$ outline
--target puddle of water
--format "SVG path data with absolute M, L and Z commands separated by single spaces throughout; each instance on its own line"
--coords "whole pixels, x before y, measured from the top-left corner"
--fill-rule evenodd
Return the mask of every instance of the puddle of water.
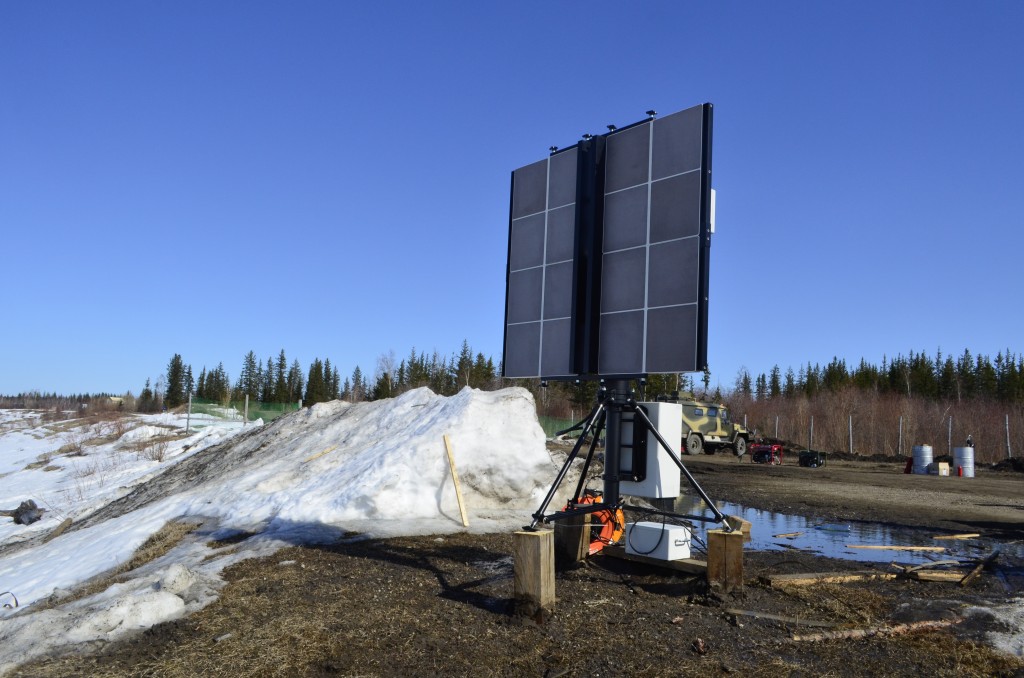
M 990 539 L 952 540 L 936 540 L 932 538 L 949 532 L 896 527 L 870 522 L 826 523 L 799 516 L 765 511 L 727 502 L 718 502 L 717 506 L 723 514 L 738 516 L 751 523 L 751 541 L 744 546 L 749 550 L 772 551 L 798 550 L 832 558 L 870 562 L 894 562 L 913 565 L 939 560 L 972 559 L 989 553 L 997 546 L 1003 555 L 1020 557 L 1024 556 L 1024 548 L 1020 543 L 1001 544 Z M 675 502 L 673 511 L 685 514 L 710 515 L 703 501 L 681 496 Z M 853 549 L 850 545 L 943 547 L 942 551 L 913 551 L 866 549 Z M 716 529 L 717 525 L 706 523 L 697 527 L 702 537 L 706 538 L 706 529 Z

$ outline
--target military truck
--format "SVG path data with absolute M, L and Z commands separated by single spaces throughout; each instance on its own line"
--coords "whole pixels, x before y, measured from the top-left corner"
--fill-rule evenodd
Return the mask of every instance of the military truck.
M 741 457 L 746 453 L 751 434 L 744 426 L 730 421 L 727 406 L 702 402 L 692 398 L 682 397 L 674 394 L 670 396 L 662 396 L 657 399 L 682 404 L 682 448 L 689 456 L 704 453 L 712 454 L 720 449 L 729 448 L 736 456 Z

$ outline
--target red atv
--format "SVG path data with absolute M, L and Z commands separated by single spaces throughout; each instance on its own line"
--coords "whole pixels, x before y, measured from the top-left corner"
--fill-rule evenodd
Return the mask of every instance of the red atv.
M 761 443 L 753 443 L 749 448 L 751 455 L 751 462 L 756 463 L 775 465 L 781 465 L 783 461 L 784 448 L 781 444 Z

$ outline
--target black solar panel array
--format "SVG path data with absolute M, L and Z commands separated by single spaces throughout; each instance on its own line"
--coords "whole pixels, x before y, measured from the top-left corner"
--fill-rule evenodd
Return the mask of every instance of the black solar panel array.
M 596 375 L 604 377 L 699 371 L 706 367 L 707 346 L 708 256 L 710 244 L 711 104 L 704 104 L 658 119 L 652 119 L 594 138 L 513 172 L 506 306 L 504 375 L 508 377 L 572 378 Z

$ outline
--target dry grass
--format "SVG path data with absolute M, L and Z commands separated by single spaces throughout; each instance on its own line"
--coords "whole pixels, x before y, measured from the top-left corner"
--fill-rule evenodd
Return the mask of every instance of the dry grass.
M 187 535 L 199 527 L 200 522 L 171 520 L 167 522 L 138 548 L 127 562 L 84 583 L 75 589 L 68 595 L 61 597 L 51 597 L 39 603 L 35 609 L 39 610 L 50 609 L 76 600 L 80 600 L 104 591 L 112 585 L 127 580 L 126 574 L 164 555 L 178 544 Z

